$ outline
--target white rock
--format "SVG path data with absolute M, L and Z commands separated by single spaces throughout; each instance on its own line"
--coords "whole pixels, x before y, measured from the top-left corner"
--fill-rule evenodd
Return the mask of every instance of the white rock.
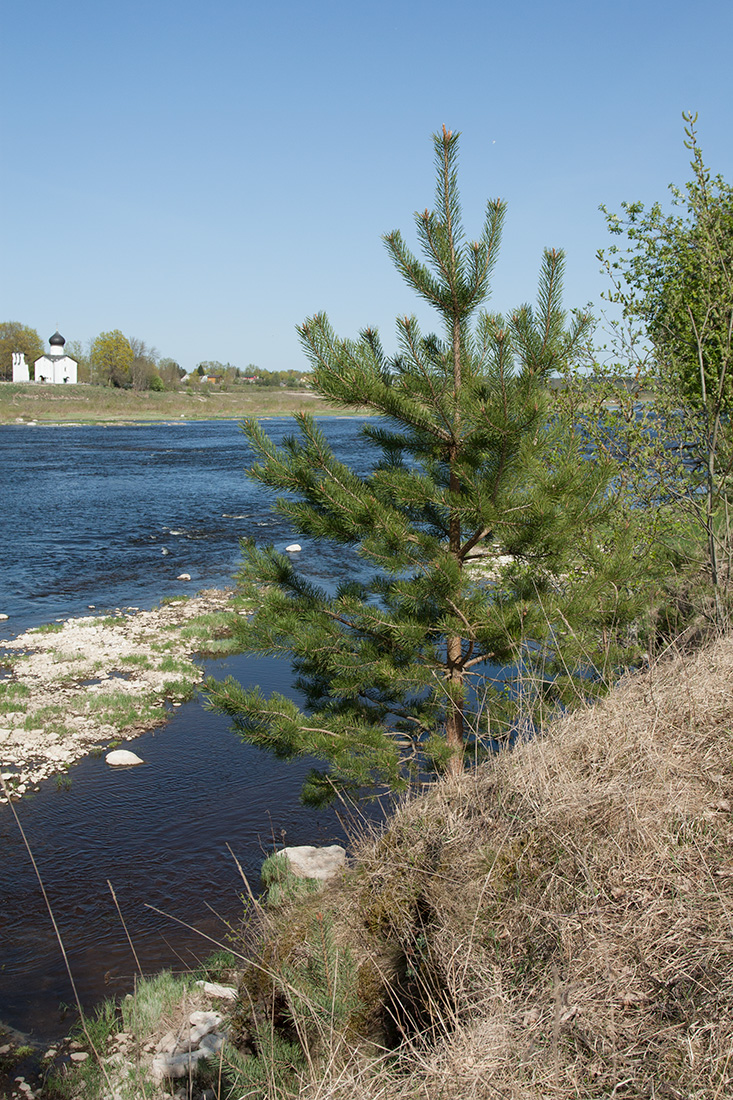
M 8 615 L 4 613 L 0 613 L 0 620 L 4 621 L 8 619 L 9 617 Z
M 199 980 L 195 983 L 204 990 L 205 994 L 223 999 L 232 1000 L 236 1000 L 237 995 L 237 991 L 235 987 L 215 983 L 207 982 L 203 980 Z
M 152 1076 L 154 1081 L 160 1084 L 164 1078 L 178 1078 L 188 1076 L 190 1072 L 194 1071 L 198 1062 L 205 1057 L 210 1056 L 211 1051 L 204 1049 L 174 1055 L 158 1054 L 154 1057 L 152 1064 Z
M 112 766 L 128 766 L 142 764 L 144 761 L 136 754 L 128 750 L 119 749 L 111 751 L 106 755 L 105 759 L 108 764 Z
M 190 581 L 191 579 L 191 575 L 187 573 L 183 573 L 179 575 L 178 574 L 177 580 L 184 581 Z
M 221 1014 L 215 1012 L 193 1011 L 188 1018 L 191 1025 L 190 1034 L 190 1043 L 192 1048 L 198 1046 L 201 1039 L 220 1026 L 223 1021 Z
M 89 1057 L 89 1053 L 82 1051 L 78 1051 L 70 1054 L 70 1060 L 76 1062 L 80 1063 L 86 1061 Z
M 178 1037 L 174 1031 L 168 1031 L 158 1043 L 156 1049 L 156 1053 L 170 1054 L 174 1053 L 178 1044 Z
M 289 553 L 300 552 L 302 548 L 298 543 L 294 543 L 289 545 L 285 549 L 288 554 Z
M 323 881 L 333 878 L 344 868 L 346 855 L 345 850 L 342 846 L 335 844 L 330 846 L 319 847 L 307 845 L 286 847 L 278 853 L 286 857 L 294 874 L 299 877 L 316 879 Z

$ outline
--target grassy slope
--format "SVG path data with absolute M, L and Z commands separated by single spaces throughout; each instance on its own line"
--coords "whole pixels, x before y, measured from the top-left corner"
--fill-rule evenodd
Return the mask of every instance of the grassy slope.
M 261 417 L 284 416 L 303 410 L 322 415 L 336 415 L 340 410 L 333 408 L 309 391 L 287 391 L 277 388 L 242 386 L 231 392 L 203 388 L 190 391 L 162 392 L 124 390 L 92 385 L 61 386 L 2 383 L 0 387 L 0 424 L 34 420 L 41 423 L 153 421 L 181 419 L 239 419 L 250 416 Z
M 263 957 L 277 976 L 264 984 L 254 969 L 244 986 L 266 1016 L 268 1003 L 285 1019 L 295 974 L 306 976 L 323 953 L 317 929 L 332 926 L 344 972 L 354 968 L 357 998 L 324 1046 L 322 1030 L 301 1006 L 298 1032 L 311 1044 L 297 1095 L 335 1100 L 405 1100 L 409 1098 L 537 1100 L 607 1097 L 720 1100 L 733 1090 L 733 638 L 726 638 L 685 659 L 673 656 L 621 684 L 600 704 L 567 716 L 547 733 L 455 781 L 442 783 L 399 809 L 381 834 L 365 837 L 356 847 L 353 868 L 340 886 L 276 912 L 265 927 Z M 390 1062 L 370 1058 L 363 1036 L 399 1052 Z

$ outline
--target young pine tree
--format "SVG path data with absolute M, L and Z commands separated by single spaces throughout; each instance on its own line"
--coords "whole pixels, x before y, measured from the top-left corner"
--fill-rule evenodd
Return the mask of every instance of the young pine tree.
M 481 311 L 499 247 L 505 205 L 490 201 L 481 234 L 475 242 L 463 238 L 456 174 L 458 135 L 444 130 L 434 137 L 437 174 L 436 209 L 415 215 L 424 262 L 414 256 L 398 231 L 385 237 L 389 253 L 408 284 L 437 311 L 443 335 L 424 337 L 414 316 L 397 319 L 400 354 L 388 360 L 376 332 L 367 328 L 356 341 L 338 339 L 322 313 L 299 328 L 316 391 L 340 407 L 371 411 L 376 417 L 362 429 L 376 450 L 373 472 L 361 477 L 335 458 L 317 424 L 307 415 L 296 416 L 297 431 L 277 447 L 254 419 L 243 426 L 258 459 L 249 476 L 286 495 L 276 505 L 303 536 L 352 545 L 371 567 L 371 581 L 346 583 L 331 596 L 306 580 L 283 554 L 246 542 L 241 586 L 258 608 L 249 621 L 236 620 L 244 651 L 289 656 L 306 701 L 303 710 L 279 694 L 267 698 L 232 681 L 206 683 L 210 704 L 230 714 L 242 738 L 286 758 L 304 754 L 321 759 L 327 768 L 312 772 L 302 794 L 308 802 L 328 798 L 338 787 L 401 786 L 412 768 L 431 764 L 454 774 L 463 768 L 466 749 L 510 729 L 518 696 L 496 667 L 512 664 L 524 676 L 529 664 L 563 656 L 561 641 L 578 641 L 589 626 L 607 638 L 632 609 L 633 593 L 617 580 L 622 561 L 632 564 L 625 534 L 608 528 L 608 470 L 587 459 L 581 439 L 552 417 L 547 379 L 567 362 L 586 333 L 590 318 L 579 314 L 568 327 L 561 307 L 562 253 L 548 250 L 543 257 L 537 309 L 524 305 L 506 318 Z M 542 687 L 557 694 L 560 680 L 545 673 Z M 582 658 L 585 676 L 594 663 L 588 648 Z

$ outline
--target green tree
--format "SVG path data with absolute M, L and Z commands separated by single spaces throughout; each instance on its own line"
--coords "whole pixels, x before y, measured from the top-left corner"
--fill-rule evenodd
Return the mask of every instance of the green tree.
M 723 379 L 723 396 L 728 403 L 733 387 L 730 369 L 733 307 L 733 187 L 719 175 L 712 177 L 704 162 L 695 131 L 696 116 L 684 113 L 686 146 L 692 153 L 692 179 L 681 189 L 671 185 L 673 212 L 665 212 L 659 202 L 647 209 L 639 202 L 623 202 L 621 216 L 605 211 L 610 233 L 625 237 L 625 247 L 613 246 L 600 255 L 621 282 L 612 298 L 621 303 L 627 318 L 640 321 L 651 344 L 660 374 L 675 382 L 688 402 L 699 406 L 715 395 Z
M 265 387 L 277 387 L 302 388 L 301 378 L 303 373 L 292 369 L 276 371 L 271 371 L 255 368 L 252 373 L 256 372 L 256 384 Z
M 125 387 L 132 384 L 132 369 L 135 358 L 135 353 L 129 341 L 119 329 L 101 333 L 93 342 L 90 353 L 92 377 L 94 382 L 109 384 L 116 387 Z
M 159 360 L 158 365 L 158 372 L 162 380 L 167 387 L 176 387 L 179 381 L 185 377 L 186 371 L 172 358 L 166 357 Z
M 199 363 L 196 369 L 199 375 L 206 375 L 214 377 L 223 377 L 228 367 L 228 364 L 224 364 L 218 361 L 204 361 Z
M 91 381 L 90 372 L 90 362 L 89 351 L 86 352 L 80 340 L 69 340 L 65 346 L 65 353 L 77 363 L 77 375 L 78 381 L 87 383 Z
M 133 359 L 130 371 L 130 376 L 133 388 L 137 390 L 146 390 L 152 388 L 154 382 L 161 382 L 157 369 L 158 353 L 156 348 L 147 345 L 145 341 L 138 338 L 132 337 L 129 342 L 133 352 Z
M 44 354 L 44 344 L 36 330 L 14 321 L 0 323 L 0 378 L 7 380 L 12 380 L 12 356 L 16 351 L 24 355 L 33 377 L 33 363 Z
M 316 802 L 339 787 L 360 788 L 379 782 L 398 788 L 412 768 L 429 764 L 454 773 L 462 769 L 467 744 L 477 753 L 485 740 L 508 734 L 528 689 L 530 665 L 538 670 L 534 691 L 557 697 L 562 680 L 549 670 L 562 645 L 613 633 L 630 612 L 634 594 L 621 579 L 635 566 L 626 533 L 602 526 L 609 520 L 608 467 L 587 459 L 581 437 L 551 415 L 547 379 L 567 361 L 588 331 L 589 318 L 578 313 L 569 326 L 561 305 L 562 253 L 544 252 L 537 309 L 525 304 L 506 318 L 480 311 L 496 259 L 504 214 L 501 201 L 489 202 L 480 238 L 464 240 L 457 184 L 458 135 L 445 130 L 434 138 L 437 173 L 436 209 L 415 215 L 425 263 L 412 254 L 398 231 L 385 236 L 386 247 L 405 281 L 436 310 L 443 327 L 443 337 L 423 335 L 414 316 L 397 319 L 400 354 L 388 360 L 376 332 L 366 328 L 357 340 L 339 340 L 322 313 L 306 321 L 299 330 L 316 390 L 343 408 L 370 409 L 379 418 L 363 427 L 376 452 L 373 472 L 361 477 L 335 458 L 322 432 L 308 415 L 296 416 L 297 432 L 277 447 L 253 419 L 244 429 L 258 459 L 249 475 L 286 495 L 276 506 L 304 536 L 354 546 L 373 572 L 370 581 L 345 583 L 332 595 L 309 583 L 286 556 L 248 541 L 240 580 L 243 594 L 258 608 L 248 621 L 237 617 L 237 631 L 245 651 L 289 655 L 306 702 L 303 710 L 279 694 L 267 698 L 232 681 L 206 683 L 209 702 L 230 715 L 243 738 L 285 757 L 306 754 L 326 762 L 326 771 L 312 771 L 302 796 Z M 514 663 L 522 690 L 511 688 L 495 666 Z M 592 667 L 591 648 L 584 648 L 585 671 Z
M 607 296 L 622 307 L 627 337 L 618 359 L 635 379 L 630 393 L 615 396 L 614 407 L 627 410 L 625 425 L 614 416 L 607 437 L 628 450 L 628 472 L 637 466 L 636 483 L 643 481 L 656 492 L 657 504 L 667 503 L 686 514 L 704 534 L 717 623 L 721 626 L 725 615 L 721 598 L 721 552 L 731 555 L 728 516 L 733 450 L 730 429 L 733 377 L 733 188 L 707 169 L 696 137 L 696 115 L 684 113 L 686 146 L 691 153 L 692 180 L 682 189 L 671 187 L 675 213 L 665 213 L 657 202 L 647 212 L 641 203 L 623 203 L 621 216 L 605 212 L 611 233 L 626 240 L 598 253 L 612 280 L 613 291 Z M 634 390 L 653 395 L 641 416 L 634 404 Z M 610 419 L 599 411 L 598 425 Z

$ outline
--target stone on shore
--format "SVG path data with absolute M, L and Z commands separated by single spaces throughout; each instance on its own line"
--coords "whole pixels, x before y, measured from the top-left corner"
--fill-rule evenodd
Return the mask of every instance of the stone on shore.
M 180 1034 L 170 1031 L 159 1041 L 152 1065 L 152 1076 L 156 1084 L 161 1084 L 165 1078 L 179 1078 L 195 1072 L 198 1061 L 218 1053 L 224 1044 L 225 1036 L 220 1030 L 224 1021 L 221 1014 L 213 1011 L 194 1011 L 189 1016 L 189 1029 L 181 1029 Z
M 145 763 L 140 757 L 132 751 L 122 749 L 120 750 L 114 750 L 108 753 L 105 758 L 107 764 L 114 767 L 121 766 L 131 766 Z
M 165 1078 L 177 1078 L 186 1077 L 195 1072 L 198 1062 L 204 1058 L 211 1056 L 211 1051 L 204 1048 L 178 1054 L 156 1054 L 153 1060 L 151 1070 L 153 1081 L 159 1086 Z
M 237 989 L 232 986 L 209 982 L 202 980 L 197 980 L 196 985 L 202 988 L 203 992 L 210 996 L 227 1000 L 236 1000 L 237 994 Z
M 308 845 L 286 847 L 277 853 L 286 857 L 292 872 L 298 877 L 316 879 L 322 881 L 326 881 L 333 878 L 341 872 L 345 866 L 346 853 L 344 848 L 337 844 L 320 847 Z

